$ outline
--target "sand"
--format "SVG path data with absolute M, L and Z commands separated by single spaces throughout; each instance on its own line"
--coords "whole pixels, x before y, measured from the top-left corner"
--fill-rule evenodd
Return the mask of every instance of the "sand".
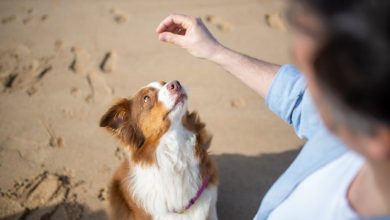
M 0 7 L 0 219 L 107 219 L 107 199 L 106 188 L 110 177 L 123 158 L 123 153 L 117 142 L 98 126 L 99 119 L 115 98 L 130 96 L 141 87 L 155 80 L 180 80 L 189 92 L 190 110 L 197 110 L 214 136 L 211 151 L 219 166 L 221 182 L 219 190 L 218 212 L 220 219 L 252 219 L 265 192 L 293 159 L 302 143 L 287 124 L 268 111 L 260 97 L 222 69 L 207 61 L 194 58 L 181 49 L 158 41 L 154 31 L 158 23 L 171 12 L 201 16 L 214 35 L 224 44 L 239 51 L 276 63 L 290 63 L 288 48 L 289 35 L 282 14 L 285 3 L 281 0 L 196 0 L 191 1 L 169 0 L 164 1 L 42 0 L 38 1 L 22 0 L 2 0 Z

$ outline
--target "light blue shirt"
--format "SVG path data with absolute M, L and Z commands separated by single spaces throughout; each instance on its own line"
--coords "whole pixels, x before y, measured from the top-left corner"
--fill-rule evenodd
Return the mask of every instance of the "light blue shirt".
M 326 129 L 322 123 L 318 113 L 306 89 L 306 83 L 302 74 L 292 65 L 285 65 L 280 68 L 273 81 L 265 101 L 270 110 L 294 127 L 295 131 L 300 138 L 308 140 L 297 157 L 287 170 L 283 173 L 266 194 L 262 201 L 258 212 L 253 220 L 263 220 L 267 219 L 270 213 L 287 198 L 304 179 L 325 165 L 344 154 L 348 149 L 343 143 Z M 390 219 L 390 217 L 383 217 L 378 219 Z

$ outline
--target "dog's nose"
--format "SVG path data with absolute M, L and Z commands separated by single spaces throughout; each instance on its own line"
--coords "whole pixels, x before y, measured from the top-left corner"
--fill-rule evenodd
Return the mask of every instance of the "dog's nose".
M 167 86 L 168 91 L 173 92 L 171 93 L 176 92 L 180 91 L 182 87 L 181 86 L 180 82 L 176 80 L 169 82 Z

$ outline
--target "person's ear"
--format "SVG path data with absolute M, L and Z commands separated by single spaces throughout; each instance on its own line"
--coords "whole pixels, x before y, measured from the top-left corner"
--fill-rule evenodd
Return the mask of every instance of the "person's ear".
M 381 161 L 386 160 L 390 160 L 390 128 L 388 127 L 380 127 L 374 132 L 371 138 L 370 143 L 367 150 L 370 158 Z

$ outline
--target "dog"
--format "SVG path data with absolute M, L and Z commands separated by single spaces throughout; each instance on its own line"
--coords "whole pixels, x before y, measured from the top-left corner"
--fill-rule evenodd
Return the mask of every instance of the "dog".
M 117 220 L 173 220 L 177 219 L 186 220 L 217 220 L 216 204 L 217 198 L 218 176 L 215 163 L 209 156 L 207 151 L 212 137 L 206 130 L 197 113 L 187 111 L 188 94 L 178 81 L 170 82 L 153 82 L 139 90 L 133 97 L 120 99 L 103 115 L 100 121 L 100 126 L 105 128 L 120 141 L 126 151 L 126 158 L 114 174 L 108 192 L 109 201 L 111 210 L 111 218 Z

